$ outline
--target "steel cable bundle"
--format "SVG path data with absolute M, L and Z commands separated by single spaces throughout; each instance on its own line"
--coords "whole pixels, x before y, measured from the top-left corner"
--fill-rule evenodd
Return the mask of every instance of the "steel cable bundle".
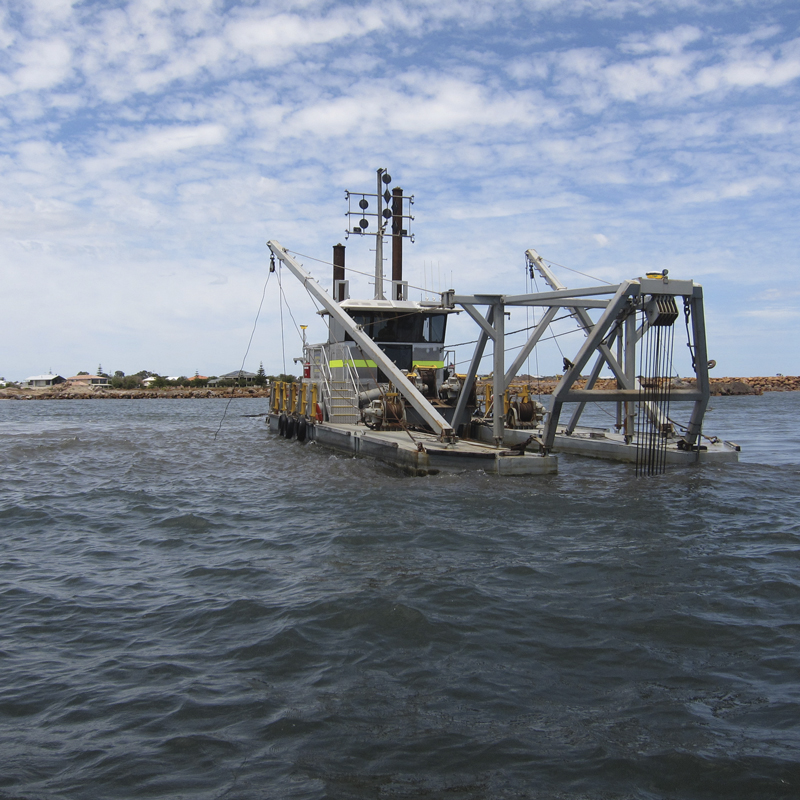
M 669 412 L 671 385 L 671 368 L 673 352 L 674 332 L 669 316 L 659 314 L 658 318 L 652 323 L 643 336 L 640 346 L 640 367 L 636 451 L 636 475 L 652 476 L 664 473 L 666 468 L 666 454 L 669 434 L 671 429 L 669 422 Z M 647 326 L 647 315 L 643 312 L 642 326 Z

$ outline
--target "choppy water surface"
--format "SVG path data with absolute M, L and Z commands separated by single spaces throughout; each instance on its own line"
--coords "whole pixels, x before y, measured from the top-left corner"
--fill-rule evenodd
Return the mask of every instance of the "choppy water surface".
M 0 614 L 0 798 L 644 798 L 795 798 L 800 796 L 800 447 L 800 394 L 772 394 L 757 398 L 716 398 L 705 429 L 743 444 L 742 464 L 673 470 L 658 479 L 635 479 L 632 466 L 562 457 L 559 475 L 532 479 L 502 479 L 475 474 L 411 479 L 368 461 L 353 460 L 269 436 L 257 417 L 265 401 L 236 400 L 215 442 L 224 400 L 0 402 Z

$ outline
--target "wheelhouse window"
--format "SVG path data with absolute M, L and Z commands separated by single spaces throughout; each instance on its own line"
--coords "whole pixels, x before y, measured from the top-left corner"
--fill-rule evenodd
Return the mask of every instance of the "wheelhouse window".
M 389 312 L 377 311 L 373 312 L 347 311 L 353 319 L 371 339 L 380 343 L 423 343 L 444 344 L 447 314 L 409 312 Z M 346 339 L 352 341 L 348 333 Z

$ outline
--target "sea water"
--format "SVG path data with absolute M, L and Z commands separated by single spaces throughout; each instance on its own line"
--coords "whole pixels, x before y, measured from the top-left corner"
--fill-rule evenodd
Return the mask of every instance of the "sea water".
M 377 798 L 797 798 L 800 794 L 800 393 L 713 399 L 704 430 L 742 445 L 740 464 L 671 468 L 665 476 L 636 479 L 632 465 L 561 456 L 559 475 L 505 479 L 477 473 L 411 478 L 369 460 L 356 460 L 269 434 L 263 421 L 266 400 L 234 400 L 221 426 L 226 400 L 0 401 L 0 798 Z

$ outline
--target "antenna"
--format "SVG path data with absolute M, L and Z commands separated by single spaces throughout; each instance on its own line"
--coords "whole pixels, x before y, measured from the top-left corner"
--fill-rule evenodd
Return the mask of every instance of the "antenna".
M 389 192 L 388 185 L 393 180 L 385 168 L 378 168 L 377 173 L 377 188 L 375 193 L 353 192 L 346 190 L 345 195 L 348 202 L 346 238 L 351 234 L 372 235 L 376 237 L 375 276 L 375 299 L 385 299 L 383 292 L 383 241 L 387 224 L 392 220 L 392 235 L 401 239 L 408 238 L 413 242 L 415 236 L 409 232 L 408 228 L 403 228 L 403 221 L 415 219 L 410 213 L 415 197 L 402 195 L 402 191 L 396 188 L 394 192 Z M 370 201 L 366 198 L 373 198 L 376 203 L 376 211 L 370 211 Z M 376 228 L 375 232 L 368 230 L 371 224 L 371 218 L 375 218 Z M 353 210 L 352 203 L 358 198 L 358 210 Z M 359 224 L 352 224 L 354 216 Z

